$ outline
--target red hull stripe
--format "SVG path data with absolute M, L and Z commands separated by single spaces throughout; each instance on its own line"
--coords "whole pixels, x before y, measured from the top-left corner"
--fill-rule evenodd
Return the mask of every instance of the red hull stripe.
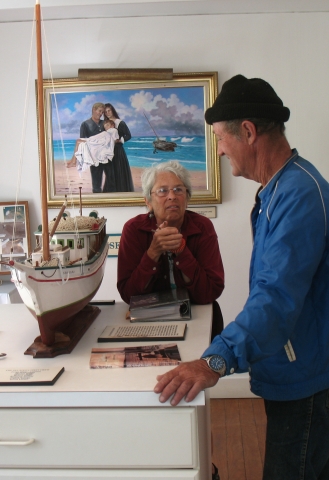
M 96 274 L 102 267 L 104 262 L 107 257 L 105 255 L 104 260 L 97 270 L 94 272 L 90 274 L 72 278 L 69 278 L 68 281 L 72 281 L 90 277 Z M 45 282 L 58 282 L 62 280 L 60 279 L 53 279 L 55 280 L 48 279 L 42 280 L 44 279 L 38 279 L 34 277 L 30 276 L 28 276 L 28 278 L 34 281 L 42 283 Z

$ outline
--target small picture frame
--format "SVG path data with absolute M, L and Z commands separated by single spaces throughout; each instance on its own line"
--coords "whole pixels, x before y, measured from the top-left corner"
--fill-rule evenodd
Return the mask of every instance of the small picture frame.
M 31 252 L 30 235 L 30 229 L 28 203 L 27 201 L 21 201 L 16 203 L 14 201 L 10 202 L 0 202 L 0 260 L 5 263 L 0 263 L 0 275 L 10 275 L 10 268 L 5 264 L 12 258 L 18 261 L 23 261 L 27 259 Z
M 118 251 L 120 243 L 121 238 L 121 234 L 109 234 L 108 244 L 109 243 L 108 257 L 117 257 L 118 255 Z
M 192 211 L 208 218 L 217 218 L 217 207 L 215 206 L 188 206 L 188 210 Z

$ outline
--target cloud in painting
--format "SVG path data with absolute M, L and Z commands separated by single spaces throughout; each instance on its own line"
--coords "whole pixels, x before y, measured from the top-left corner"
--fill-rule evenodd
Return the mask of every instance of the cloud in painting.
M 100 95 L 94 93 L 90 94 L 85 94 L 82 99 L 80 95 L 79 101 L 75 101 L 73 96 L 71 102 L 68 102 L 68 97 L 61 94 L 53 95 L 52 98 L 52 114 L 53 136 L 54 139 L 60 139 L 60 133 L 64 139 L 74 139 L 79 137 L 80 128 L 81 122 L 91 117 L 92 107 L 96 102 L 104 102 L 104 97 L 102 100 Z M 58 117 L 57 114 L 57 108 L 58 110 Z
M 177 94 L 171 94 L 166 97 L 162 94 L 153 95 L 150 91 L 143 90 L 130 96 L 130 102 L 135 111 L 143 115 L 144 112 L 152 126 L 158 135 L 167 135 L 171 134 L 178 135 L 187 134 L 191 135 L 193 134 L 200 135 L 204 134 L 204 117 L 203 110 L 199 108 L 194 104 L 188 105 L 180 100 Z M 145 131 L 140 133 L 145 133 Z
M 52 123 L 53 139 L 59 139 L 61 134 L 63 139 L 74 139 L 79 138 L 80 126 L 83 121 L 91 117 L 92 107 L 95 102 L 112 103 L 116 109 L 121 119 L 125 121 L 129 127 L 133 136 L 155 135 L 148 122 L 149 121 L 156 133 L 160 136 L 172 135 L 176 136 L 189 135 L 204 135 L 204 113 L 202 108 L 198 107 L 197 102 L 189 101 L 193 94 L 185 95 L 185 101 L 180 98 L 180 91 L 177 87 L 174 92 L 170 89 L 160 88 L 151 90 L 101 91 L 88 93 L 76 92 L 52 95 Z M 59 113 L 57 118 L 55 102 L 55 96 Z

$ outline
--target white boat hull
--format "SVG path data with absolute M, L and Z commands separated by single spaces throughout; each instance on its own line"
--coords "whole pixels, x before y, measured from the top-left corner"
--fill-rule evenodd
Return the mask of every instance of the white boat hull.
M 38 321 L 42 342 L 47 345 L 52 345 L 55 340 L 55 332 L 59 332 L 70 322 L 70 318 L 84 308 L 96 293 L 103 279 L 108 249 L 107 235 L 98 253 L 89 261 L 82 264 L 76 264 L 64 267 L 36 267 L 16 262 L 12 268 L 12 278 L 24 303 Z

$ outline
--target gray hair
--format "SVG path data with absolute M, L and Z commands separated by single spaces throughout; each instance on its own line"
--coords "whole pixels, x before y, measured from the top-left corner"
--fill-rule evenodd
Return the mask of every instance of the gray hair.
M 247 120 L 254 124 L 256 128 L 258 135 L 266 134 L 266 133 L 272 136 L 278 136 L 276 135 L 284 136 L 285 128 L 284 122 L 273 120 L 258 118 L 247 118 L 243 119 L 240 119 L 224 121 L 226 133 L 227 132 L 237 138 L 240 138 L 240 131 L 241 125 L 243 121 Z
M 143 195 L 149 202 L 151 198 L 151 191 L 156 181 L 157 176 L 159 173 L 166 172 L 172 173 L 178 177 L 183 183 L 187 190 L 187 198 L 189 199 L 192 194 L 192 189 L 190 177 L 190 172 L 177 161 L 168 161 L 168 162 L 157 164 L 155 164 L 150 167 L 145 169 L 141 175 Z

